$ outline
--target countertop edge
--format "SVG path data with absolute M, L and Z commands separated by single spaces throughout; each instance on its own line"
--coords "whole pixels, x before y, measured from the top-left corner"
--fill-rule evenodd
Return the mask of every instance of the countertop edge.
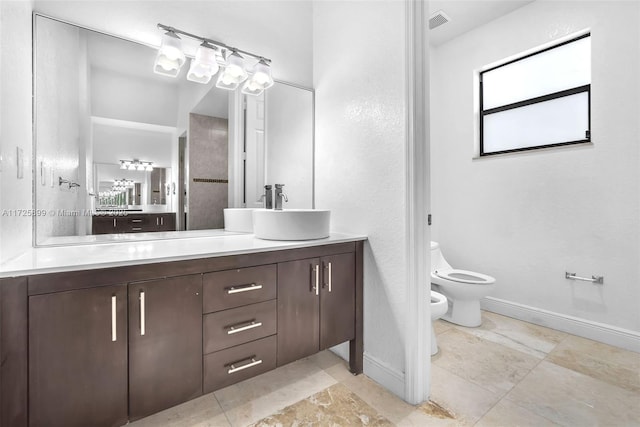
M 190 243 L 190 239 L 180 239 L 185 249 L 180 249 L 175 240 L 157 240 L 137 242 L 121 242 L 108 245 L 101 244 L 89 245 L 66 246 L 54 248 L 32 248 L 25 253 L 0 265 L 0 279 L 17 278 L 31 275 L 111 268 L 138 265 L 219 257 L 302 248 L 368 240 L 366 235 L 331 233 L 329 237 L 316 240 L 292 241 L 277 241 L 257 239 L 251 234 L 245 235 L 206 237 L 197 239 L 201 244 L 209 241 L 213 244 L 218 243 L 237 242 L 238 248 L 206 251 L 200 250 L 189 251 L 186 247 Z M 110 259 L 104 261 L 97 259 L 97 249 L 114 246 L 116 254 L 109 255 Z M 54 250 L 59 253 L 59 262 L 46 258 L 52 256 Z M 83 250 L 87 254 L 85 259 L 77 258 Z M 38 261 L 38 255 L 44 255 L 45 261 Z M 131 256 L 138 251 L 143 252 L 141 256 Z M 118 256 L 122 252 L 126 252 L 128 256 Z M 72 263 L 67 260 L 71 257 L 76 260 Z M 162 246 L 175 246 L 168 250 Z M 161 246 L 155 250 L 154 245 Z

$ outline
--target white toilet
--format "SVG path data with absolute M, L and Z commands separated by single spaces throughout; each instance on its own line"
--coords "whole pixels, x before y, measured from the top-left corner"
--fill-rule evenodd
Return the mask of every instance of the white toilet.
M 431 290 L 431 319 L 432 323 L 431 328 L 431 356 L 435 355 L 438 351 L 436 337 L 433 326 L 433 322 L 443 316 L 447 312 L 448 308 L 447 298 L 443 295 L 435 291 Z
M 490 276 L 474 272 L 452 268 L 443 257 L 438 243 L 431 241 L 431 277 L 432 289 L 446 296 L 448 303 L 448 311 L 441 317 L 445 320 L 465 327 L 476 327 L 481 325 L 480 299 L 488 295 L 495 287 L 495 279 Z

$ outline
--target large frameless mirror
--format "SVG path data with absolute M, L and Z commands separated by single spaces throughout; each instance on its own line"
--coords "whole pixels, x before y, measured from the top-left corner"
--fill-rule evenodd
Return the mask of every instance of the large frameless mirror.
M 201 84 L 184 79 L 185 66 L 176 79 L 152 73 L 157 49 L 34 13 L 34 210 L 34 242 L 36 246 L 175 237 L 185 237 L 179 231 L 224 229 L 223 209 L 227 207 L 257 207 L 265 184 L 285 183 L 291 201 L 287 208 L 313 208 L 313 91 L 280 81 L 257 97 L 216 88 L 215 83 Z

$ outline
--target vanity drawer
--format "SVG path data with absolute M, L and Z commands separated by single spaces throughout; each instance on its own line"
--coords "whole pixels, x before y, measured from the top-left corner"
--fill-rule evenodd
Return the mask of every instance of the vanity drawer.
M 203 390 L 205 394 L 222 388 L 276 368 L 276 335 L 213 353 L 204 356 L 204 369 Z
M 205 315 L 203 319 L 203 326 L 204 338 L 203 353 L 207 354 L 268 336 L 276 334 L 277 330 L 277 310 L 276 299 L 266 302 L 258 303 Z
M 276 265 L 266 265 L 262 266 L 230 270 L 205 274 L 203 280 L 203 312 L 208 313 L 270 300 L 276 298 Z

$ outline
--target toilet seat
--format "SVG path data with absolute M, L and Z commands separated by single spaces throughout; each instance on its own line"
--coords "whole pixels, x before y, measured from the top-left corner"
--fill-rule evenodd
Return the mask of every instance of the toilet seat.
M 465 270 L 453 269 L 447 269 L 443 270 L 437 270 L 433 273 L 440 278 L 454 282 L 480 285 L 491 284 L 495 282 L 494 278 L 490 276 L 475 272 Z

